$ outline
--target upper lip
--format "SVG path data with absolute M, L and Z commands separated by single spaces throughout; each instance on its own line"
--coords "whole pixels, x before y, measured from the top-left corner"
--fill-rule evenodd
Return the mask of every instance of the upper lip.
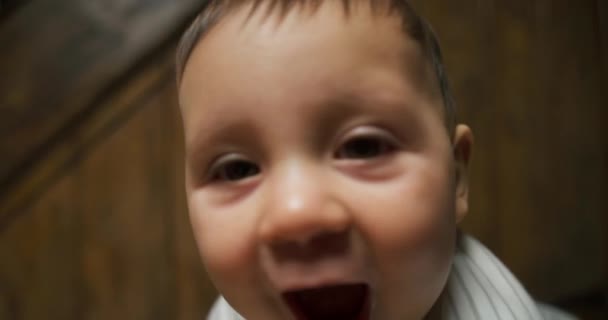
M 363 279 L 349 278 L 343 278 L 321 277 L 312 277 L 306 278 L 306 277 L 292 281 L 287 281 L 280 289 L 279 287 L 277 291 L 284 292 L 302 290 L 317 288 L 334 286 L 343 285 L 364 283 L 368 284 L 368 281 Z
M 352 261 L 345 261 L 341 259 L 329 259 L 322 261 L 318 261 L 314 263 L 306 263 L 290 262 L 278 264 L 273 263 L 266 265 L 265 272 L 271 285 L 276 291 L 281 292 L 344 284 L 363 283 L 369 283 L 371 279 L 367 273 L 363 264 Z
M 362 283 L 369 284 L 370 279 L 360 276 L 356 276 L 351 273 L 345 272 L 338 270 L 326 270 L 315 273 L 301 273 L 283 274 L 288 276 L 277 277 L 271 279 L 271 283 L 278 292 L 284 292 L 332 286 L 354 284 Z

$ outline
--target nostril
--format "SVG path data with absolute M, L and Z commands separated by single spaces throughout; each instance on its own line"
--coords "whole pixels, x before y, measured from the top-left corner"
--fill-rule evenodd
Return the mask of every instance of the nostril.
M 310 247 L 317 251 L 323 251 L 334 254 L 343 252 L 347 250 L 349 241 L 349 232 L 345 231 L 335 233 L 324 233 L 312 238 L 310 242 Z

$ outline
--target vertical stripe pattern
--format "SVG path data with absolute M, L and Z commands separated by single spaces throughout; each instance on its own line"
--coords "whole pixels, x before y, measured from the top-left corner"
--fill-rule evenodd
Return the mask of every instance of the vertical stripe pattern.
M 552 307 L 536 303 L 529 295 L 508 269 L 485 247 L 475 239 L 465 234 L 460 233 L 451 271 L 442 299 L 443 320 L 576 320 L 576 318 Z M 216 302 L 208 316 L 207 320 L 244 320 L 221 296 Z M 401 319 L 372 319 L 376 320 L 403 320 Z M 250 319 L 254 320 L 265 320 L 263 319 Z

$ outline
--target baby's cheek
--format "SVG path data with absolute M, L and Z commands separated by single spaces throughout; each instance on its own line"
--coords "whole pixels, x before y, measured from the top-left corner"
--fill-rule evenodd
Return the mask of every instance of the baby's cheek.
M 439 182 L 426 181 L 426 183 L 416 183 L 415 179 L 405 179 L 390 184 L 370 186 L 365 192 L 366 196 L 357 198 L 355 208 L 359 208 L 363 227 L 375 240 L 384 247 L 405 250 L 416 248 L 441 239 L 446 232 L 455 227 L 453 215 L 453 202 L 448 189 Z
M 196 241 L 201 257 L 211 276 L 226 278 L 237 278 L 244 275 L 245 271 L 252 270 L 255 262 L 255 239 L 251 238 L 253 234 L 250 229 L 253 224 L 248 218 L 233 208 L 220 208 L 193 202 L 190 207 L 190 217 Z
M 429 174 L 411 172 L 385 184 L 368 185 L 366 189 L 367 196 L 361 198 L 357 204 L 363 219 L 362 231 L 375 258 L 379 271 L 386 275 L 385 283 L 395 283 L 395 290 L 418 291 L 425 287 L 429 290 L 428 297 L 432 298 L 435 292 L 442 286 L 451 262 L 455 236 L 456 225 L 453 216 L 453 202 L 446 174 L 433 173 Z
M 431 306 L 445 285 L 451 263 L 455 234 L 455 223 L 449 212 L 453 209 L 453 201 L 450 201 L 449 190 L 440 175 L 428 177 L 416 176 L 412 174 L 383 185 L 368 186 L 366 194 L 357 204 L 361 214 L 366 219 L 361 228 L 369 248 L 374 258 L 374 262 L 380 277 L 380 285 L 383 289 L 383 302 L 393 314 L 403 314 L 403 301 L 410 301 L 411 305 L 421 306 L 421 310 Z

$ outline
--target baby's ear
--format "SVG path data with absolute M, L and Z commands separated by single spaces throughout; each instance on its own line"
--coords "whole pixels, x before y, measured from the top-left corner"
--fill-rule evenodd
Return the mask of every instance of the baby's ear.
M 455 128 L 453 140 L 453 153 L 455 164 L 455 182 L 456 186 L 455 191 L 455 207 L 456 221 L 459 223 L 468 212 L 468 194 L 469 190 L 468 181 L 468 169 L 473 147 L 473 134 L 470 128 L 466 125 L 460 124 Z

